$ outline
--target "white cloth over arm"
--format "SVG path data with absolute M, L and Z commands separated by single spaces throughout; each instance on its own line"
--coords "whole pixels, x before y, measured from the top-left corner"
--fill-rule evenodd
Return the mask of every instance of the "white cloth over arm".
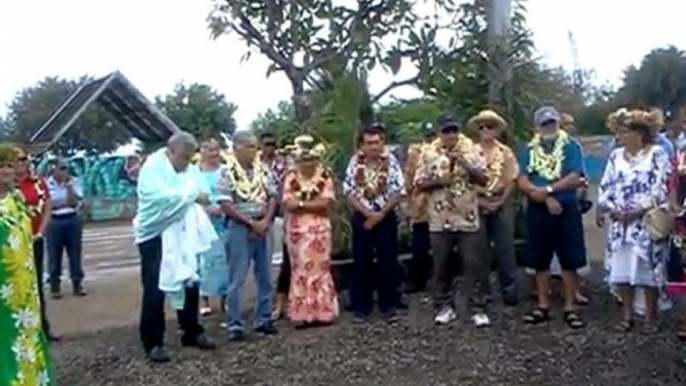
M 169 226 L 162 234 L 162 258 L 159 281 L 159 289 L 168 294 L 175 309 L 182 309 L 185 299 L 185 288 L 193 285 L 199 281 L 199 255 L 211 249 L 212 244 L 218 237 L 210 220 L 204 209 L 196 203 L 188 210 L 183 218 Z

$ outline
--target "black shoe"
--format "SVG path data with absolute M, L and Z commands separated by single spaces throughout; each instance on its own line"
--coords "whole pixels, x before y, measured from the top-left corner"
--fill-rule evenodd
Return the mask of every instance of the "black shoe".
M 240 330 L 230 330 L 228 333 L 228 340 L 234 342 L 241 342 L 245 340 L 245 336 L 244 331 Z
M 62 298 L 61 290 L 59 286 L 51 286 L 50 290 L 51 298 L 56 300 Z
M 385 312 L 383 316 L 385 321 L 389 324 L 396 324 L 399 320 L 398 313 L 394 310 L 390 310 Z
M 168 354 L 164 348 L 160 346 L 156 346 L 151 349 L 147 354 L 147 356 L 150 361 L 154 363 L 166 363 L 170 361 L 170 358 Z
M 255 332 L 264 335 L 274 335 L 278 332 L 273 323 L 269 322 L 267 322 L 259 326 L 254 329 Z
M 204 334 L 198 336 L 191 342 L 182 342 L 182 345 L 186 347 L 194 347 L 200 350 L 206 351 L 210 351 L 216 349 L 217 347 L 216 343 L 209 338 Z
M 80 297 L 84 297 L 87 296 L 87 292 L 84 290 L 83 286 L 79 284 L 74 286 L 73 291 L 74 296 Z

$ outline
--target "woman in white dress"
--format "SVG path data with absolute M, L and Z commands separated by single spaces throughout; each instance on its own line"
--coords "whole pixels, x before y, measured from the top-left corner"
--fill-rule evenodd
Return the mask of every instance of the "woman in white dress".
M 599 188 L 598 209 L 610 217 L 607 239 L 607 266 L 609 270 L 608 282 L 622 299 L 622 319 L 618 326 L 621 331 L 630 331 L 633 326 L 632 318 L 635 311 L 635 294 L 643 290 L 645 301 L 643 333 L 653 333 L 657 331 L 656 318 L 659 295 L 663 291 L 666 281 L 665 265 L 668 257 L 667 240 L 653 240 L 647 230 L 645 215 L 650 209 L 669 206 L 668 183 L 672 169 L 669 157 L 665 151 L 653 142 L 662 123 L 662 114 L 657 111 L 631 110 L 621 109 L 608 118 L 608 126 L 615 131 L 622 146 L 614 150 L 609 157 Z

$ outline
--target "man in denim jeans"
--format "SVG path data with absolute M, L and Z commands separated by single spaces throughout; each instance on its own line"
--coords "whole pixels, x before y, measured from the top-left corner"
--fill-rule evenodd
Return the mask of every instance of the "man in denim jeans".
M 277 185 L 271 172 L 256 156 L 257 140 L 253 133 L 240 131 L 234 135 L 234 153 L 221 174 L 221 182 L 224 193 L 220 198 L 223 208 L 229 219 L 227 229 L 227 252 L 229 271 L 229 281 L 227 301 L 228 309 L 229 341 L 242 341 L 245 337 L 241 303 L 246 277 L 252 260 L 258 289 L 256 315 L 254 322 L 254 331 L 264 335 L 276 334 L 276 330 L 271 320 L 273 285 L 271 279 L 271 225 L 275 212 L 278 194 Z

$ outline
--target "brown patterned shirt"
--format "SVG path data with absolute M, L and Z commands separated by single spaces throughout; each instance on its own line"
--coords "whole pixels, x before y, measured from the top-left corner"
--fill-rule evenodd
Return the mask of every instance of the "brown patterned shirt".
M 457 144 L 452 150 L 448 150 L 443 147 L 440 139 L 424 147 L 419 158 L 419 163 L 414 180 L 416 184 L 426 180 L 430 180 L 451 175 L 454 183 L 448 187 L 427 192 L 427 209 L 430 232 L 436 232 L 448 231 L 453 232 L 473 232 L 479 229 L 479 219 L 477 193 L 474 186 L 470 181 L 468 172 L 455 162 L 455 155 L 461 156 L 473 168 L 485 170 L 485 164 L 483 156 L 473 142 L 467 136 L 461 135 Z
M 406 174 L 405 178 L 406 184 L 406 190 L 409 196 L 409 216 L 412 223 L 420 223 L 428 221 L 427 207 L 428 203 L 428 197 L 426 193 L 421 191 L 414 186 L 415 177 L 420 159 L 422 148 L 425 144 L 423 143 L 409 145 L 406 167 Z

